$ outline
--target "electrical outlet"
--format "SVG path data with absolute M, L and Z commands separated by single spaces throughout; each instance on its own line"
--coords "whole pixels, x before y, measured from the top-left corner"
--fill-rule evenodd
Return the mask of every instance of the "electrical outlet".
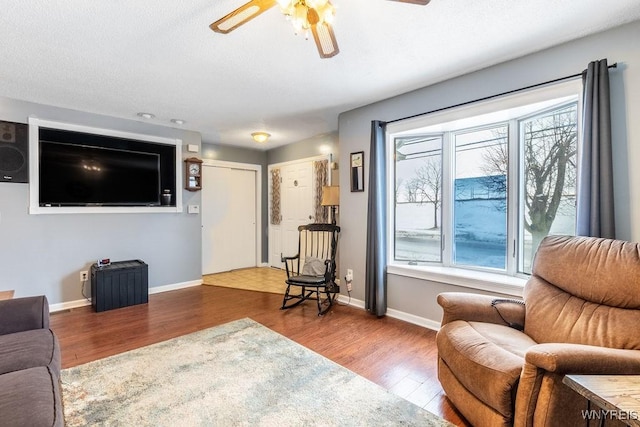
M 88 279 L 88 271 L 81 271 L 80 274 L 80 281 L 83 282 L 87 281 Z
M 353 270 L 351 269 L 347 269 L 346 275 L 345 277 L 346 287 L 348 292 L 351 292 L 352 288 L 353 274 Z

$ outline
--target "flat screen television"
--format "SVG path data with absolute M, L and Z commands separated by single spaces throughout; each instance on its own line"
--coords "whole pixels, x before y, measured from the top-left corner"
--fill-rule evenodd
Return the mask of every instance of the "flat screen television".
M 128 149 L 95 146 L 41 139 L 39 145 L 39 206 L 159 206 L 161 191 L 161 157 L 159 153 L 137 151 Z

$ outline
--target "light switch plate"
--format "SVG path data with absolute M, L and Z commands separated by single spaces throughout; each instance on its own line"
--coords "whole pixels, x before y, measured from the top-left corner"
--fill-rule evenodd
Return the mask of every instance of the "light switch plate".
M 199 214 L 200 211 L 199 210 L 200 206 L 198 205 L 188 205 L 188 213 L 191 214 Z

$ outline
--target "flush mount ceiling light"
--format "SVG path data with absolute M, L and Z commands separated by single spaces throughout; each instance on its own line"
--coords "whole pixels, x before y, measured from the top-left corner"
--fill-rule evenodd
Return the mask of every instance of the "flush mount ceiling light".
M 144 112 L 141 112 L 137 113 L 137 117 L 138 116 L 145 119 L 151 119 L 155 118 L 155 115 L 151 113 Z
M 271 135 L 269 133 L 263 132 L 254 132 L 251 135 L 255 142 L 262 143 L 266 142 Z
M 179 125 L 183 125 L 185 122 L 185 120 L 179 119 L 171 119 L 170 121 L 175 124 Z
M 335 36 L 332 27 L 333 17 L 335 13 L 335 9 L 330 0 L 252 0 L 209 25 L 213 31 L 225 34 L 244 24 L 277 4 L 279 5 L 283 14 L 293 25 L 296 34 L 303 30 L 306 36 L 310 30 L 321 58 L 329 58 L 335 56 L 339 51 Z M 400 2 L 424 5 L 428 4 L 430 0 L 392 0 Z

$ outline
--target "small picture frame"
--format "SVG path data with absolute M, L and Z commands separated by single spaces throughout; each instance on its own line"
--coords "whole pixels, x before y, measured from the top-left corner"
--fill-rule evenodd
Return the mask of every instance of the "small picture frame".
M 364 192 L 364 151 L 359 152 L 355 152 L 350 154 L 350 172 L 351 188 L 351 192 Z

